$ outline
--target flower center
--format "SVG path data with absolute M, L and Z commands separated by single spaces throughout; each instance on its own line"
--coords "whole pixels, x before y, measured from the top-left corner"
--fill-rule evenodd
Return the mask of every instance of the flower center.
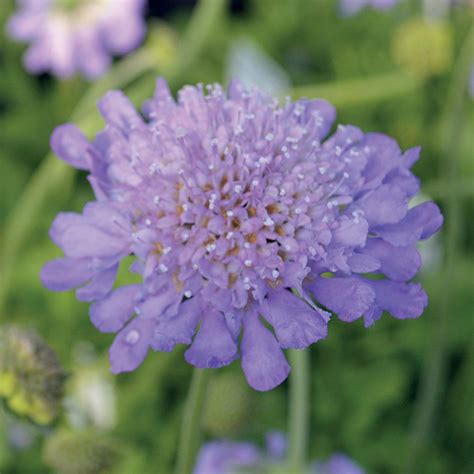
M 349 202 L 339 191 L 348 177 L 343 167 L 339 172 L 326 175 L 326 168 L 313 157 L 287 163 L 287 146 L 268 147 L 257 160 L 243 152 L 238 145 L 228 143 L 221 152 L 217 148 L 203 160 L 195 160 L 192 167 L 184 167 L 171 177 L 162 176 L 161 186 L 162 192 L 153 197 L 151 210 L 142 219 L 146 227 L 159 229 L 160 239 L 155 245 L 159 272 L 166 273 L 179 265 L 182 274 L 185 267 L 199 274 L 221 288 L 232 289 L 238 287 L 247 292 L 257 291 L 262 284 L 274 287 L 289 286 L 291 281 L 302 280 L 307 273 L 308 260 L 325 254 L 323 246 L 331 239 L 329 227 L 341 207 Z M 151 166 L 149 173 L 154 174 L 158 169 Z

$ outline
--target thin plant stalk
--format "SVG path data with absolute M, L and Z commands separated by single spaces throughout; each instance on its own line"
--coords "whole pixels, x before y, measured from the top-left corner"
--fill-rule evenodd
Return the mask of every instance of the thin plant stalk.
M 295 349 L 288 352 L 292 371 L 289 380 L 290 387 L 289 392 L 289 441 L 288 462 L 289 472 L 292 474 L 302 473 L 306 463 L 306 457 L 309 427 L 309 374 L 310 366 L 308 349 L 300 350 Z
M 196 455 L 200 442 L 201 434 L 202 410 L 205 398 L 209 376 L 209 370 L 195 368 L 193 374 L 184 410 L 179 442 L 178 447 L 178 453 L 175 474 L 191 474 L 194 467 Z

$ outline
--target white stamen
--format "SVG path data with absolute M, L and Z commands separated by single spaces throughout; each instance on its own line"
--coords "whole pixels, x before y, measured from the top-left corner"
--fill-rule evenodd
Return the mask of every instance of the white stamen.
M 158 163 L 152 163 L 149 167 L 149 174 L 152 175 L 158 172 L 159 167 Z
M 272 271 L 272 276 L 275 280 L 276 279 L 279 277 L 280 273 L 279 271 L 275 269 L 275 270 Z
M 168 271 L 168 267 L 164 264 L 160 264 L 159 266 L 159 270 L 163 273 L 166 273 Z
M 192 296 L 192 292 L 188 290 L 189 291 L 185 291 L 184 294 L 184 296 L 187 298 L 191 298 Z
M 252 265 L 252 261 L 249 259 L 248 259 L 244 261 L 244 265 L 247 267 L 250 267 Z

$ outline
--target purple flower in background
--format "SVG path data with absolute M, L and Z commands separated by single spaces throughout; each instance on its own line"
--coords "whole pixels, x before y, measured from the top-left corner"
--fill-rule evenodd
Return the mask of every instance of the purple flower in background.
M 101 75 L 108 69 L 113 55 L 124 55 L 136 48 L 143 39 L 145 32 L 145 25 L 143 16 L 144 0 L 19 0 L 19 11 L 13 15 L 8 24 L 8 31 L 11 37 L 31 44 L 25 55 L 24 61 L 27 69 L 34 73 L 49 72 L 60 77 L 68 77 L 78 72 L 91 79 Z
M 336 453 L 331 456 L 326 462 L 319 461 L 315 462 L 311 471 L 315 474 L 365 474 L 365 470 L 364 470 L 356 463 L 350 458 L 346 455 L 341 453 Z
M 243 468 L 251 468 L 259 465 L 261 461 L 261 456 L 258 448 L 250 443 L 242 442 L 218 441 L 214 441 L 206 444 L 201 448 L 197 462 L 193 474 L 232 474 Z
M 265 453 L 249 442 L 213 441 L 206 444 L 201 447 L 193 474 L 237 474 L 241 472 L 256 472 L 261 473 L 272 472 L 272 467 L 285 466 L 286 444 L 286 437 L 283 433 L 272 432 L 267 435 L 267 440 Z M 305 472 L 317 474 L 365 474 L 364 470 L 345 454 L 335 453 L 326 461 L 315 461 Z M 275 453 L 273 444 L 283 445 Z
M 60 213 L 49 230 L 52 240 L 64 251 L 65 257 L 48 263 L 42 270 L 42 279 L 47 288 L 60 291 L 78 287 L 77 296 L 82 301 L 95 301 L 90 310 L 91 322 L 101 331 L 118 333 L 109 351 L 113 373 L 135 370 L 149 351 L 172 351 L 176 344 L 189 344 L 185 359 L 198 368 L 224 367 L 239 357 L 249 384 L 257 390 L 270 390 L 287 378 L 290 368 L 281 349 L 303 348 L 325 337 L 330 314 L 318 306 L 317 301 L 349 323 L 363 316 L 368 327 L 386 310 L 399 319 L 419 317 L 428 301 L 421 285 L 406 282 L 415 276 L 421 263 L 415 243 L 432 235 L 441 226 L 442 217 L 437 206 L 429 201 L 408 210 L 408 200 L 418 192 L 418 180 L 408 171 L 419 155 L 418 147 L 402 153 L 394 140 L 381 134 L 365 134 L 355 126 L 339 126 L 331 138 L 326 138 L 335 120 L 335 109 L 324 100 L 300 100 L 282 105 L 257 90 L 246 90 L 239 81 L 232 82 L 227 93 L 218 85 L 182 88 L 175 102 L 164 79 L 159 79 L 154 97 L 144 105 L 145 120 L 121 92 L 111 91 L 98 104 L 107 125 L 91 144 L 72 123 L 56 128 L 50 144 L 59 157 L 76 167 L 87 171 L 97 200 L 86 205 L 82 214 Z M 130 271 L 140 274 L 143 282 L 113 289 L 119 263 L 129 254 L 136 257 Z M 377 279 L 365 277 L 376 273 Z
M 365 7 L 371 7 L 375 9 L 382 10 L 387 10 L 393 7 L 400 0 L 340 0 L 340 9 L 344 15 L 353 15 L 357 13 Z

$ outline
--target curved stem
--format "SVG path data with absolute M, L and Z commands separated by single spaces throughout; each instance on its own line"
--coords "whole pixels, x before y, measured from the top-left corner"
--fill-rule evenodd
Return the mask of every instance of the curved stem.
M 178 454 L 175 474 L 191 474 L 194 466 L 196 453 L 200 440 L 200 433 L 202 414 L 202 409 L 208 384 L 209 374 L 209 370 L 195 368 L 193 374 L 189 391 L 184 410 L 178 449 Z
M 195 60 L 202 52 L 208 42 L 213 30 L 213 26 L 222 21 L 222 16 L 224 15 L 228 0 L 200 0 L 198 4 L 194 9 L 193 13 L 186 30 L 179 45 L 177 54 L 178 60 L 169 72 L 169 79 L 176 82 L 180 81 L 183 74 L 192 65 Z
M 309 424 L 309 349 L 297 350 L 295 349 L 288 352 L 292 371 L 289 381 L 290 385 L 289 402 L 289 447 L 288 458 L 289 468 L 291 473 L 302 473 L 305 467 Z
M 320 97 L 327 100 L 337 107 L 343 107 L 364 105 L 400 97 L 415 92 L 423 85 L 423 81 L 404 71 L 397 71 L 395 72 L 365 77 L 342 80 L 333 82 L 297 87 L 290 91 L 291 96 L 295 99 L 302 97 Z
M 452 281 L 455 271 L 459 241 L 460 211 L 459 200 L 460 194 L 456 191 L 458 184 L 459 135 L 467 89 L 467 79 L 474 56 L 474 28 L 471 28 L 465 40 L 456 65 L 450 87 L 444 119 L 442 133 L 442 149 L 444 161 L 444 174 L 447 178 L 450 191 L 447 197 L 446 205 L 445 264 L 443 270 L 443 281 Z M 448 342 L 450 307 L 452 303 L 451 285 L 443 285 L 440 304 L 440 310 L 430 345 L 431 349 L 426 361 L 420 384 L 420 388 L 414 415 L 411 448 L 407 456 L 406 473 L 417 472 L 416 465 L 418 454 L 430 436 L 433 428 L 434 416 L 441 398 L 446 376 L 446 363 L 445 358 Z

